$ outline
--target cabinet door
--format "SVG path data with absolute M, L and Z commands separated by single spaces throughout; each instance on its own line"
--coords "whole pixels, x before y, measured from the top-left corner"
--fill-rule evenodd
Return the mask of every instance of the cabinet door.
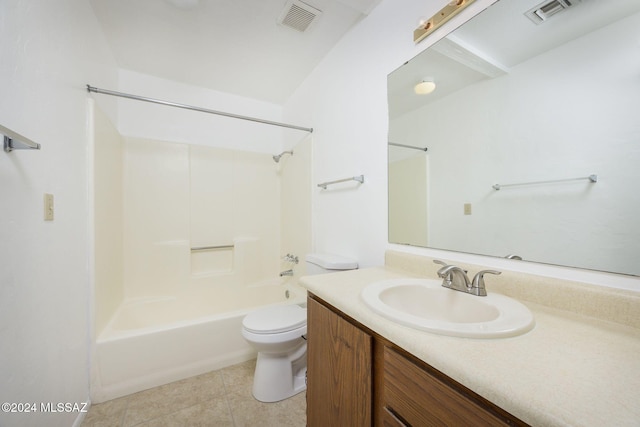
M 346 426 L 350 427 L 371 426 L 372 412 L 372 378 L 371 359 L 372 337 L 315 300 L 310 298 L 308 302 L 308 315 L 307 422 L 308 427 Z
M 384 349 L 384 408 L 400 425 L 415 426 L 503 426 L 512 425 L 511 419 L 505 419 L 472 397 L 462 393 L 440 378 L 421 368 L 408 359 L 389 348 Z M 383 425 L 395 425 L 388 418 L 384 416 Z M 522 425 L 520 421 L 512 424 Z

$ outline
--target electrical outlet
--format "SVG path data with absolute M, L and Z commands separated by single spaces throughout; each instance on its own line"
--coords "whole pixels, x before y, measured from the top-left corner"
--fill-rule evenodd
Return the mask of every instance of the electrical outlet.
M 472 207 L 471 203 L 465 203 L 464 206 L 464 215 L 471 215 L 472 213 Z
M 44 220 L 47 221 L 53 221 L 54 217 L 54 196 L 51 194 L 45 193 L 44 196 Z

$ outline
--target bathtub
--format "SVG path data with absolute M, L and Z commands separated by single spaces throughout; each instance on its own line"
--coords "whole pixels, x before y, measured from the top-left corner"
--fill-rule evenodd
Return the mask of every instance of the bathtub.
M 150 298 L 127 301 L 120 306 L 111 320 L 97 338 L 94 349 L 94 369 L 92 373 L 92 402 L 98 403 L 157 386 L 214 370 L 255 358 L 257 354 L 241 335 L 242 320 L 245 315 L 259 307 L 271 305 L 296 304 L 304 305 L 306 301 L 306 290 L 294 284 L 282 284 L 278 282 L 243 287 L 233 286 L 217 286 L 178 296 Z

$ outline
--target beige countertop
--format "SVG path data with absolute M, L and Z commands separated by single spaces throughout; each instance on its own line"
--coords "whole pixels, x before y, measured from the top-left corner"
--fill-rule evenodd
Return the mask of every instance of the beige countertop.
M 360 293 L 365 286 L 376 281 L 405 277 L 437 277 L 433 275 L 416 274 L 415 269 L 397 269 L 397 263 L 393 266 L 372 268 L 301 278 L 301 285 L 311 292 L 367 327 L 504 409 L 533 426 L 640 426 L 640 330 L 633 319 L 627 324 L 582 314 L 589 311 L 588 307 L 577 310 L 569 303 L 565 310 L 517 298 L 533 312 L 536 324 L 533 330 L 521 336 L 495 339 L 475 339 L 451 337 L 417 330 L 394 323 L 374 313 L 361 300 Z M 612 312 L 639 311 L 640 293 L 613 291 L 613 298 L 603 298 L 603 305 L 617 304 L 621 309 L 609 308 Z M 596 287 L 585 285 L 589 291 L 600 292 Z

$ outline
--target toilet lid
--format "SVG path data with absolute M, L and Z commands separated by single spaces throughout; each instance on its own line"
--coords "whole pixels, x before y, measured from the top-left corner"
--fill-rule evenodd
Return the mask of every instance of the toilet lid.
M 243 327 L 247 330 L 254 333 L 277 333 L 289 331 L 301 327 L 305 325 L 307 318 L 305 309 L 297 305 L 286 305 L 284 306 L 277 306 L 261 309 L 248 314 L 243 320 Z

